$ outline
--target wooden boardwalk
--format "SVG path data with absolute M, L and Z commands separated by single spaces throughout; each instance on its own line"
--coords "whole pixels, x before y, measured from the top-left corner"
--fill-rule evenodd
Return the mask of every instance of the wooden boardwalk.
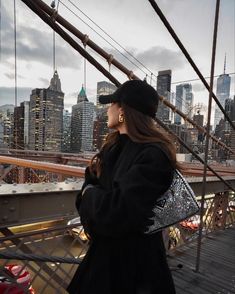
M 233 227 L 225 230 L 216 232 L 205 238 L 202 243 L 201 251 L 200 272 L 198 273 L 195 272 L 197 242 L 192 243 L 178 249 L 173 253 L 172 253 L 168 260 L 170 265 L 175 283 L 177 294 L 235 294 L 235 227 Z M 179 264 L 184 266 L 180 269 L 176 268 Z

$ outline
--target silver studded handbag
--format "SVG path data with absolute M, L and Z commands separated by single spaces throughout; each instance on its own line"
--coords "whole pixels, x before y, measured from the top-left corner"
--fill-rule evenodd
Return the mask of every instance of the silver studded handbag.
M 153 221 L 153 224 L 146 229 L 145 234 L 151 234 L 158 231 L 175 224 L 195 214 L 199 211 L 199 206 L 196 199 L 195 195 L 188 182 L 178 170 L 175 170 L 172 183 L 170 187 L 157 201 L 153 209 L 153 217 L 149 218 Z

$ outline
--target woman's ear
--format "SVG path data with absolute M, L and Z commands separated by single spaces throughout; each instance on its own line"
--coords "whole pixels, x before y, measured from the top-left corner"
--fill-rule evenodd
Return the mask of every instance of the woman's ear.
M 120 105 L 119 109 L 119 113 L 120 115 L 124 115 L 124 112 L 122 107 Z

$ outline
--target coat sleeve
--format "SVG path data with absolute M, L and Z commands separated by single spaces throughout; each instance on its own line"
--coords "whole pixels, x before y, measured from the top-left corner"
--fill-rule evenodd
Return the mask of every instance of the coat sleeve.
M 138 156 L 128 171 L 118 178 L 113 180 L 113 188 L 109 191 L 99 186 L 95 186 L 87 190 L 83 196 L 79 208 L 79 212 L 83 226 L 91 236 L 98 235 L 117 237 L 123 236 L 127 234 L 144 232 L 148 226 L 152 224 L 151 218 L 152 214 L 152 210 L 157 199 L 167 190 L 171 183 L 173 175 L 173 169 L 169 160 L 162 150 L 153 146 L 144 149 Z

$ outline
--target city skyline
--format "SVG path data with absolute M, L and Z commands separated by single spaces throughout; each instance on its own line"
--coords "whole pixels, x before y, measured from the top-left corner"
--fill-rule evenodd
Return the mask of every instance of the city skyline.
M 89 151 L 99 150 L 104 138 L 108 134 L 106 109 L 99 104 L 95 107 L 93 102 L 89 102 L 85 90 L 82 86 L 77 98 L 77 102 L 72 108 L 72 113 L 70 114 L 64 110 L 64 94 L 61 90 L 61 82 L 57 71 L 55 71 L 48 88 L 35 88 L 30 97 L 30 102 L 22 102 L 19 108 L 13 105 L 0 107 L 0 146 L 13 148 L 20 146 L 20 148 L 34 150 L 49 150 L 73 152 Z M 156 114 L 162 122 L 166 123 L 171 130 L 192 147 L 194 151 L 203 153 L 204 143 L 204 136 L 201 131 L 186 122 L 176 122 L 168 109 L 162 105 Z M 214 129 L 214 134 L 219 140 L 226 141 L 226 145 L 234 148 L 232 130 L 222 118 Z M 171 78 L 171 70 L 158 72 L 158 78 L 157 89 L 160 95 L 164 95 L 170 100 L 172 99 L 170 82 Z M 184 102 L 188 105 L 190 110 L 192 110 L 193 96 L 191 84 L 182 84 L 182 89 L 178 88 L 175 104 L 179 101 Z M 225 110 L 233 122 L 235 119 L 234 113 L 235 95 L 232 99 L 226 99 L 226 103 Z M 106 82 L 101 82 L 97 84 L 97 97 L 103 92 L 106 93 L 116 89 Z M 222 160 L 226 160 L 229 155 L 226 151 L 219 151 L 215 143 L 214 145 L 213 156 L 219 157 Z M 197 111 L 193 116 L 193 120 L 200 122 L 200 126 L 203 126 L 204 115 Z M 219 82 L 217 89 L 225 98 L 224 83 Z M 179 153 L 186 153 L 184 147 L 178 144 L 177 149 Z M 178 105 L 177 107 L 180 111 L 186 105 Z M 192 118 L 192 113 L 187 115 Z M 64 116 L 65 122 L 62 121 Z M 64 115 L 68 115 L 67 119 Z
M 171 76 L 171 70 L 167 70 L 158 72 L 158 77 L 157 77 L 160 88 L 156 87 L 159 94 L 164 96 L 168 99 L 171 104 L 175 105 L 178 110 L 185 112 L 191 117 L 199 111 L 202 114 L 207 117 L 207 106 L 194 100 L 194 94 L 191 83 L 181 83 L 176 86 L 176 92 L 171 92 L 171 84 L 170 80 L 166 83 L 162 80 L 161 75 L 168 74 Z M 95 102 L 88 97 L 87 96 L 88 101 L 99 107 L 98 98 L 99 94 L 105 94 L 111 91 L 115 91 L 116 86 L 109 82 L 105 81 L 97 81 Z M 218 90 L 221 87 L 220 82 L 223 77 L 224 76 L 230 79 L 231 82 L 231 77 L 227 74 L 222 73 L 219 77 L 215 78 L 214 86 L 216 87 L 216 93 L 219 100 L 221 104 L 225 107 L 225 99 L 233 99 L 232 95 L 228 96 L 223 92 L 224 101 L 220 101 L 220 95 L 218 95 Z M 181 120 L 178 114 L 173 115 L 171 110 L 167 107 L 160 104 L 157 112 L 157 116 L 162 116 L 161 111 L 162 106 L 168 114 L 167 115 L 169 118 L 169 122 L 173 123 L 173 121 L 176 117 Z M 188 95 L 177 94 L 178 89 L 183 87 L 190 88 Z M 14 109 L 14 104 L 10 103 L 1 104 L 1 99 L 0 101 L 0 107 L 6 107 Z M 64 110 L 68 111 L 71 115 L 72 111 L 72 107 L 78 103 L 77 99 L 76 100 L 69 109 L 64 104 Z M 212 116 L 211 125 L 216 126 L 215 121 L 215 108 L 212 108 Z M 34 90 L 39 88 L 37 87 L 31 91 L 28 100 L 23 100 L 19 103 L 25 102 L 29 102 L 30 98 Z M 220 118 L 223 118 L 223 115 L 218 108 L 216 113 L 220 113 Z M 81 88 L 86 92 L 82 83 L 80 90 L 77 95 L 78 98 Z M 42 88 L 45 90 L 50 88 L 50 83 L 48 87 Z M 59 83 L 60 91 L 62 86 L 59 79 Z M 58 74 L 56 69 L 53 76 Z M 161 90 L 163 86 L 164 91 Z M 206 125 L 207 118 L 205 123 Z M 218 118 L 217 123 L 218 125 Z
M 130 2 L 121 1 L 104 1 L 95 9 L 91 1 L 79 1 L 79 8 L 83 11 L 144 64 L 151 69 L 156 77 L 158 71 L 172 69 L 172 91 L 175 91 L 176 81 L 186 81 L 197 77 L 176 45 L 169 34 L 163 26 L 148 2 L 136 1 L 136 5 L 132 9 L 132 13 L 128 18 Z M 17 32 L 18 72 L 18 104 L 24 100 L 28 100 L 26 96 L 30 93 L 31 89 L 38 87 L 47 87 L 53 72 L 52 43 L 52 30 L 48 27 L 20 1 L 16 1 L 17 7 L 17 20 L 18 28 Z M 211 42 L 213 30 L 213 22 L 215 6 L 214 1 L 184 1 L 157 1 L 160 7 L 200 69 L 205 76 L 209 75 L 210 70 Z M 61 78 L 62 90 L 65 94 L 65 108 L 69 109 L 74 104 L 81 85 L 84 84 L 83 65 L 83 58 L 65 43 L 60 37 L 56 36 L 56 66 Z M 3 1 L 2 6 L 2 47 L 0 82 L 0 103 L 5 105 L 5 102 L 14 104 L 14 79 L 13 40 L 12 31 L 13 27 L 12 6 Z M 234 4 L 231 0 L 221 3 L 215 70 L 215 75 L 220 75 L 223 71 L 223 67 L 225 52 L 227 57 L 227 68 L 226 73 L 234 73 L 234 24 Z M 96 86 L 98 81 L 108 80 L 86 62 L 87 71 L 86 78 L 86 90 L 88 98 L 91 102 L 95 102 L 96 96 Z M 123 57 L 100 39 L 86 26 L 70 15 L 69 18 L 83 33 L 87 33 L 91 39 L 122 62 L 124 61 Z M 204 91 L 202 83 L 198 81 L 192 82 L 192 90 L 195 95 L 195 103 L 200 102 L 207 103 L 209 93 Z M 140 70 L 136 70 L 134 66 L 125 62 L 125 65 L 141 78 L 145 76 Z M 122 82 L 127 78 L 123 75 L 118 74 L 112 66 L 110 71 Z M 64 7 L 60 4 L 59 13 L 68 18 L 68 12 L 65 13 Z M 231 75 L 231 95 L 234 95 L 234 75 Z M 33 19 L 32 23 L 28 28 L 28 22 Z M 103 63 L 106 69 L 108 69 L 107 63 Z M 45 1 L 49 6 L 51 1 Z M 204 35 L 200 33 L 203 27 Z M 119 30 L 115 29 L 119 23 Z M 181 10 L 186 9 L 186 14 Z M 121 21 L 125 18 L 125 24 Z M 87 47 L 88 52 L 92 51 Z M 106 9 L 104 14 L 104 5 Z

